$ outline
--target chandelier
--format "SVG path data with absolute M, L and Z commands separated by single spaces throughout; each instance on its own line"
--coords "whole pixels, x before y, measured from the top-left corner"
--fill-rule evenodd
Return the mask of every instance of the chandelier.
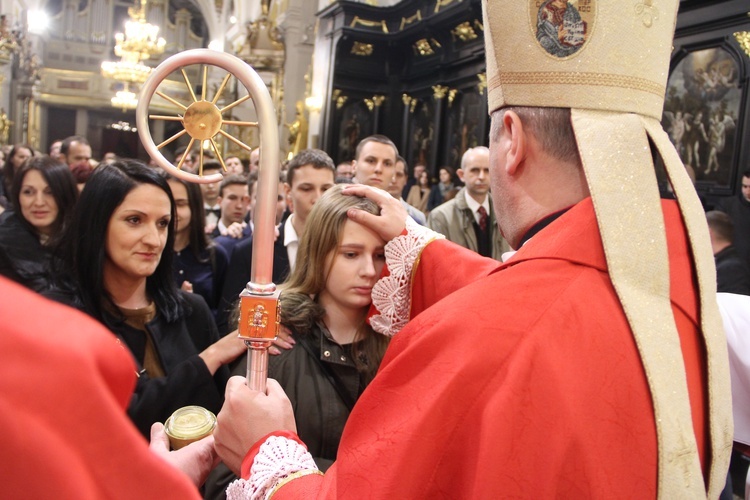
M 125 23 L 125 32 L 116 34 L 114 52 L 116 56 L 120 57 L 120 61 L 104 61 L 101 66 L 101 72 L 104 77 L 121 82 L 125 84 L 124 90 L 119 90 L 111 100 L 113 106 L 124 110 L 136 108 L 137 103 L 136 93 L 131 90 L 130 85 L 144 83 L 152 69 L 141 62 L 161 54 L 165 51 L 166 40 L 158 35 L 160 27 L 151 24 L 146 21 L 146 10 L 147 0 L 136 0 L 136 5 L 128 9 L 130 20 Z
M 102 75 L 107 78 L 123 82 L 143 84 L 152 70 L 150 67 L 140 62 L 137 58 L 133 58 L 131 53 L 126 56 L 123 56 L 120 61 L 104 61 L 101 66 Z
M 155 56 L 161 55 L 165 49 L 166 42 L 164 38 L 158 36 L 160 27 L 151 24 L 146 21 L 146 8 L 147 0 L 140 0 L 140 5 L 128 8 L 128 13 L 131 19 L 125 23 L 125 33 L 118 33 L 114 36 L 116 41 L 115 54 L 119 57 L 124 57 L 129 54 L 138 56 L 138 60 L 145 60 Z
M 129 109 L 136 109 L 138 102 L 137 95 L 133 92 L 127 87 L 123 90 L 120 90 L 116 92 L 115 96 L 111 98 L 111 103 L 113 107 L 119 108 L 123 110 L 123 113 Z

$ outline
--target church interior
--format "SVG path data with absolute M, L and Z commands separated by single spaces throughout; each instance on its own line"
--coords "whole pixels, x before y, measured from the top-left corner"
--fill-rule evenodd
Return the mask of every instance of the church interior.
M 265 83 L 273 101 L 282 159 L 308 146 L 325 150 L 337 162 L 350 160 L 359 139 L 377 132 L 390 137 L 410 164 L 423 163 L 434 176 L 442 165 L 456 168 L 465 149 L 487 143 L 488 125 L 481 2 L 477 0 L 317 0 L 3 0 L 0 24 L 0 141 L 4 144 L 27 143 L 45 153 L 53 141 L 75 134 L 88 138 L 96 160 L 109 152 L 122 156 L 148 158 L 136 132 L 135 110 L 140 88 L 154 68 L 172 55 L 191 49 L 203 48 L 235 55 L 251 66 Z M 750 9 L 744 0 L 681 0 L 677 23 L 663 121 L 683 160 L 693 170 L 697 189 L 708 206 L 737 192 L 741 173 L 750 165 L 750 146 L 743 140 L 749 122 L 748 79 L 750 64 Z M 179 102 L 203 91 L 200 64 L 185 67 L 185 80 L 175 71 L 159 87 Z M 246 159 L 259 142 L 257 128 L 237 126 L 230 133 L 237 141 L 217 135 L 216 147 Z M 225 70 L 209 66 L 205 81 L 207 95 L 212 96 L 222 87 L 219 103 L 232 103 L 248 92 L 234 77 L 222 86 Z M 180 124 L 159 119 L 148 122 L 156 144 L 173 137 Z M 155 96 L 149 105 L 150 112 L 175 115 L 180 111 L 176 103 Z M 627 5 L 645 18 L 659 15 L 658 5 L 647 0 L 634 0 Z M 257 119 L 252 104 L 235 106 L 228 120 L 243 123 Z M 161 148 L 166 159 L 189 139 L 183 135 Z

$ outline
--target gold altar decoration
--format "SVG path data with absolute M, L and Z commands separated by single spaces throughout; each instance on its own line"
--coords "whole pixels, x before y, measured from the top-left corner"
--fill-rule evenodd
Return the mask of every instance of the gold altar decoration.
M 740 46 L 746 54 L 750 57 L 750 32 L 746 31 L 736 32 L 733 35 Z
M 479 38 L 478 36 L 469 22 L 465 21 L 454 28 L 451 32 L 453 36 L 458 38 L 462 41 L 465 42 Z
M 355 16 L 349 26 L 353 28 L 359 25 L 367 27 L 380 27 L 383 33 L 389 33 L 386 21 L 384 20 L 379 21 L 375 21 L 363 19 L 358 16 Z
M 420 21 L 422 20 L 421 11 L 417 9 L 416 13 L 409 17 L 402 17 L 399 29 L 403 31 L 404 27 L 415 22 Z
M 368 43 L 357 42 L 355 41 L 352 46 L 351 53 L 355 55 L 364 57 L 369 56 L 373 53 L 373 45 Z
M 449 89 L 447 86 L 437 85 L 432 86 L 432 87 L 434 99 L 443 99 L 446 95 L 446 94 Z

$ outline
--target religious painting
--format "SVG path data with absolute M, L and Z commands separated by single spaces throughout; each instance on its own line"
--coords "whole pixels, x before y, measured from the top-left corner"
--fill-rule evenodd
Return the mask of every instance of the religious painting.
M 342 108 L 339 118 L 338 147 L 337 162 L 350 161 L 354 159 L 356 147 L 360 140 L 372 134 L 373 133 L 372 112 L 367 107 L 363 100 L 354 101 Z
M 733 182 L 733 166 L 738 145 L 737 131 L 742 95 L 739 80 L 739 68 L 737 60 L 725 49 L 716 47 L 689 52 L 673 69 L 668 80 L 662 123 L 685 165 L 693 169 L 697 181 L 715 184 L 721 186 L 730 186 Z
M 483 102 L 484 97 L 480 95 L 477 88 L 473 87 L 457 94 L 453 102 L 448 105 L 445 148 L 443 152 L 443 157 L 446 164 L 456 169 L 460 168 L 461 158 L 467 149 L 479 146 L 486 145 L 484 123 L 487 118 L 486 107 Z
M 415 109 L 412 124 L 410 142 L 411 146 L 407 160 L 411 165 L 426 165 L 429 172 L 434 168 L 432 154 L 432 144 L 435 137 L 434 123 L 434 106 L 433 97 L 431 96 L 419 100 L 418 104 Z

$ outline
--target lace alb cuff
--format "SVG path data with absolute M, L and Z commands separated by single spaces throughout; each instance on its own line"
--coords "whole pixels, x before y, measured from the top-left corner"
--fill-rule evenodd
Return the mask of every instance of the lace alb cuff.
M 437 239 L 444 239 L 443 235 L 417 223 L 407 216 L 405 228 L 406 233 L 398 236 L 385 245 L 385 254 L 386 262 L 390 275 L 380 279 L 374 286 L 372 292 L 372 303 L 379 313 L 374 315 L 370 318 L 370 324 L 375 331 L 387 336 L 392 336 L 399 332 L 408 322 L 411 308 L 411 285 L 414 268 L 424 248 L 431 242 Z
M 236 480 L 229 485 L 226 491 L 228 500 L 268 499 L 278 486 L 293 474 L 298 476 L 314 473 L 320 473 L 311 455 L 303 445 L 285 437 L 272 435 L 261 445 L 252 465 L 249 478 Z

